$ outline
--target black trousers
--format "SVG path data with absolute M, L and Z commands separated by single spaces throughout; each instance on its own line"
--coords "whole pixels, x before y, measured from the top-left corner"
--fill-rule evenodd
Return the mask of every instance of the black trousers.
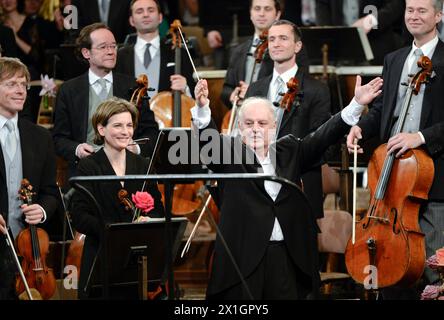
M 0 300 L 13 300 L 17 299 L 15 292 L 15 276 L 18 271 L 13 261 L 12 255 L 6 244 L 5 236 L 2 233 L 0 236 Z
M 290 257 L 284 242 L 269 242 L 265 255 L 257 267 L 245 280 L 253 299 L 258 300 L 287 300 L 306 299 L 307 296 L 311 289 L 311 278 L 301 272 L 293 262 Z M 247 300 L 251 299 L 244 285 L 240 282 L 234 286 L 216 295 L 207 298 L 213 300 Z

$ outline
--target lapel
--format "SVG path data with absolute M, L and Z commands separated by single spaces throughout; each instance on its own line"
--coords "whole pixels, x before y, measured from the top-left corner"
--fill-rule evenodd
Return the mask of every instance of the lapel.
M 240 64 L 238 69 L 237 67 L 237 79 L 242 79 L 247 82 L 246 75 L 246 66 L 249 50 L 252 44 L 253 38 L 250 38 L 248 41 L 244 42 L 243 46 L 240 51 L 240 55 L 239 60 Z
M 114 170 L 107 157 L 102 147 L 95 155 L 100 171 L 101 172 L 97 174 L 106 175 L 116 175 Z M 109 181 L 111 182 L 102 183 L 103 185 L 101 186 L 102 190 L 106 190 L 107 196 L 106 194 L 107 199 L 109 196 L 110 203 L 108 204 L 112 205 L 117 202 L 117 195 L 119 191 L 122 187 L 119 181 Z M 117 215 L 117 211 L 115 214 Z
M 138 165 L 137 161 L 137 157 L 132 154 L 131 152 L 127 151 L 126 152 L 126 170 L 125 174 L 130 175 L 147 174 L 147 172 L 141 172 L 142 168 Z M 134 193 L 137 191 L 141 191 L 142 185 L 144 184 L 139 181 L 129 181 L 125 182 L 125 189 L 129 192 Z
M 293 116 L 297 110 L 296 103 L 296 98 L 294 103 L 293 104 L 290 111 L 289 112 L 285 111 L 283 117 L 282 121 L 278 134 L 282 131 L 289 122 L 289 121 Z M 303 71 L 299 67 L 298 70 L 295 76 L 299 84 L 299 87 L 298 92 L 303 92 L 303 84 L 304 76 Z
M 277 144 L 276 142 L 269 146 L 269 152 L 270 158 L 275 169 L 275 172 L 276 176 L 282 177 L 286 177 L 284 171 L 283 173 L 282 167 L 280 164 L 280 160 L 278 151 L 277 150 Z M 276 198 L 275 203 L 276 204 L 277 204 L 286 198 L 290 195 L 290 191 L 288 187 L 282 185 L 280 190 Z
M 444 61 L 443 57 L 444 53 L 444 43 L 441 41 L 439 41 L 435 49 L 434 53 L 432 57 L 432 63 L 433 71 L 435 74 L 433 78 L 429 80 L 429 84 L 426 84 L 426 88 L 424 94 L 424 99 L 422 107 L 421 114 L 420 124 L 419 128 L 423 129 L 429 117 L 432 110 L 438 110 L 441 106 L 435 106 L 434 103 L 440 103 L 442 99 L 442 91 L 441 87 L 443 83 L 443 76 L 442 72 L 443 72 Z
M 123 92 L 125 91 L 125 87 L 122 82 L 119 74 L 117 73 L 113 73 L 113 96 L 114 96 L 122 98 L 126 98 L 128 95 L 128 93 L 127 92 Z
M 232 138 L 237 141 L 232 141 L 233 152 L 236 153 L 235 158 L 239 159 L 243 159 L 240 172 L 237 168 L 235 164 L 233 168 L 233 172 L 254 173 L 263 173 L 262 167 L 253 150 L 241 141 L 240 135 Z M 271 199 L 265 189 L 263 180 L 254 179 L 250 181 L 257 190 L 257 192 L 267 198 Z M 245 159 L 254 159 L 253 163 L 246 163 Z M 239 145 L 242 148 L 238 148 Z M 240 152 L 240 155 L 236 154 Z
M 391 68 L 392 72 L 389 77 L 388 82 L 387 88 L 391 90 L 385 90 L 384 94 L 388 94 L 388 104 L 389 108 L 388 112 L 382 112 L 382 119 L 381 123 L 390 125 L 386 128 L 385 128 L 384 132 L 389 131 L 393 124 L 393 120 L 389 120 L 393 117 L 392 116 L 395 108 L 400 84 L 402 71 L 406 60 L 411 48 L 412 47 L 406 47 L 400 51 L 397 55 L 393 57 L 393 62 L 390 68 Z M 390 132 L 387 133 L 390 134 Z
M 74 114 L 75 119 L 72 123 L 78 123 L 80 127 L 80 131 L 82 135 L 82 141 L 86 141 L 87 135 L 88 116 L 89 104 L 89 80 L 88 71 L 80 77 L 79 80 L 79 84 L 75 83 L 71 86 L 72 94 L 75 98 L 75 102 L 73 107 L 79 111 L 78 114 Z
M 173 51 L 165 44 L 165 42 L 161 40 L 160 43 L 160 58 L 158 92 L 166 90 L 170 91 L 170 75 L 174 74 L 175 65 L 167 68 L 167 64 L 171 62 L 175 64 L 174 56 L 171 52 Z M 171 69 L 171 71 L 168 70 Z
M 120 73 L 131 75 L 135 78 L 139 75 L 135 75 L 135 59 L 134 44 L 127 47 L 128 48 L 123 48 L 119 53 L 121 52 L 121 56 L 118 57 L 119 69 L 118 69 Z
M 2 184 L 5 180 L 6 182 L 6 171 L 4 161 L 3 149 L 1 147 L 0 150 L 0 171 Z
M 33 181 L 32 176 L 34 171 L 33 169 L 33 165 L 35 162 L 35 156 L 38 151 L 33 149 L 34 144 L 33 140 L 34 138 L 30 129 L 31 128 L 27 128 L 26 123 L 19 119 L 18 123 L 18 127 L 20 135 L 20 144 L 22 155 L 22 162 L 23 178 L 27 178 L 28 180 Z

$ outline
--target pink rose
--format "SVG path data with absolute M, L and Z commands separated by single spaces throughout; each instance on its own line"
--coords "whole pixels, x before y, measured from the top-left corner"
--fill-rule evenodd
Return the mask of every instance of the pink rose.
M 435 270 L 438 269 L 439 265 L 438 267 L 438 260 L 436 255 L 433 255 L 429 257 L 426 261 L 427 266 L 430 268 Z
M 443 248 L 436 250 L 436 256 L 438 264 L 438 265 L 443 266 L 444 266 L 444 248 Z
M 132 195 L 132 200 L 135 205 L 138 209 L 142 210 L 143 213 L 147 213 L 150 211 L 154 208 L 154 200 L 152 196 L 147 192 L 135 192 L 137 193 Z
M 421 300 L 432 300 L 438 298 L 440 292 L 440 288 L 438 286 L 428 285 L 427 285 L 423 291 L 421 295 Z

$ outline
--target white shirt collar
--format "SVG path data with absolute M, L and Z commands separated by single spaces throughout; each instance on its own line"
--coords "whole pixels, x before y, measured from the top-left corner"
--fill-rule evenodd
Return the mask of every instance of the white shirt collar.
M 146 45 L 148 42 L 140 37 L 137 37 L 135 48 L 136 51 L 140 51 L 140 50 L 144 52 L 145 50 Z M 160 36 L 158 35 L 149 42 L 151 45 L 150 51 L 152 50 L 151 48 L 153 48 L 157 51 L 159 49 L 160 45 Z
M 298 70 L 298 67 L 296 63 L 293 67 L 283 73 L 279 75 L 276 69 L 273 70 L 273 73 L 272 84 L 275 83 L 277 77 L 280 76 L 284 82 L 286 84 L 291 78 L 295 76 Z
M 430 58 L 431 58 L 431 54 L 433 53 L 435 48 L 438 43 L 439 40 L 438 35 L 435 35 L 435 36 L 433 39 L 426 43 L 418 49 L 420 49 L 421 49 L 424 55 Z M 414 54 L 412 53 L 418 48 L 413 40 L 412 47 L 409 56 Z
M 102 77 L 97 76 L 90 68 L 88 72 L 89 83 L 90 85 L 94 85 L 97 81 L 97 80 L 101 78 Z M 104 79 L 108 81 L 108 82 L 112 84 L 113 82 L 113 78 L 112 71 L 102 78 Z
M 260 39 L 259 35 L 258 35 L 255 33 L 253 37 L 252 43 L 253 45 L 256 41 L 257 42 L 257 44 Z

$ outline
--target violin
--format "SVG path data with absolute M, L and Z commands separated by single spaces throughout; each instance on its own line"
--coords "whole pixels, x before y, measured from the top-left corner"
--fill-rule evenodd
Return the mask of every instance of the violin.
M 268 30 L 263 30 L 259 37 L 260 41 L 256 48 L 254 55 L 255 59 L 255 63 L 256 63 L 253 68 L 253 73 L 251 74 L 254 74 L 254 70 L 256 66 L 256 64 L 258 64 L 262 62 L 268 49 Z M 251 80 L 250 78 L 250 82 L 251 84 Z
M 425 264 L 425 246 L 424 235 L 421 231 L 418 223 L 420 206 L 426 200 L 434 178 L 434 168 L 433 161 L 425 151 L 418 148 L 409 150 L 400 157 L 395 159 L 395 153 L 387 154 L 387 147 L 385 143 L 376 149 L 370 160 L 368 167 L 368 182 L 371 195 L 370 205 L 365 216 L 356 222 L 355 243 L 350 239 L 346 247 L 345 258 L 347 269 L 354 280 L 360 283 L 364 283 L 371 273 L 378 278 L 371 281 L 378 288 L 382 288 L 395 285 L 412 285 L 421 277 Z M 428 57 L 424 56 L 418 60 L 418 65 L 421 69 L 412 79 L 409 85 L 394 134 L 402 132 L 410 104 L 412 96 L 418 94 L 422 84 L 426 83 L 432 74 L 432 63 Z M 372 272 L 371 267 L 375 268 Z
M 51 298 L 54 295 L 56 287 L 56 280 L 52 270 L 46 266 L 46 259 L 49 249 L 49 239 L 48 235 L 44 230 L 33 225 L 28 225 L 28 227 L 22 230 L 18 235 L 16 239 L 17 252 L 23 259 L 21 265 L 27 282 L 30 288 L 37 290 L 42 298 L 46 300 Z M 21 185 L 19 192 L 20 198 L 26 205 L 32 205 L 32 198 L 34 194 L 32 186 L 27 179 L 23 179 Z M 16 277 L 16 293 L 20 296 L 25 290 L 25 285 L 20 276 Z
M 300 95 L 299 90 L 299 82 L 297 78 L 293 77 L 286 83 L 287 87 L 287 92 L 284 94 L 282 99 L 280 103 L 280 107 L 284 109 L 288 112 L 290 112 L 293 105 L 297 96 Z
M 148 99 L 147 92 L 150 90 L 148 86 L 148 78 L 146 74 L 140 74 L 136 80 L 136 88 L 133 93 L 131 97 L 130 102 L 135 104 L 135 105 L 139 110 L 144 106 L 142 106 L 144 99 Z

